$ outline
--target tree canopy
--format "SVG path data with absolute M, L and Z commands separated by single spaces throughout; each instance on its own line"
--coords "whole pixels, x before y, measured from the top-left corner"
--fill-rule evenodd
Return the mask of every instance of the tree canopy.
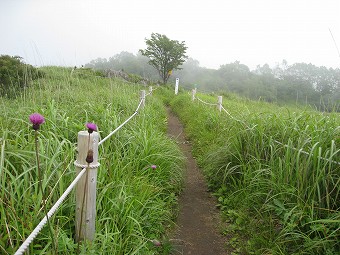
M 256 100 L 263 100 L 269 102 L 275 102 L 279 104 L 291 104 L 310 105 L 322 111 L 340 111 L 340 68 L 327 68 L 323 66 L 319 67 L 312 64 L 302 63 L 296 63 L 290 64 L 285 60 L 275 66 L 271 67 L 267 64 L 262 65 L 258 65 L 256 69 L 251 71 L 249 67 L 237 61 L 222 65 L 217 69 L 212 69 L 201 67 L 198 61 L 189 57 L 182 65 L 183 69 L 174 71 L 168 82 L 174 83 L 176 76 L 181 78 L 181 86 L 188 89 L 196 87 L 201 91 L 208 92 L 213 92 L 213 91 L 237 93 L 241 96 Z M 87 66 L 97 69 L 105 69 L 124 70 L 141 76 L 153 81 L 157 81 L 159 75 L 154 67 L 148 64 L 149 59 L 141 54 L 135 55 L 131 53 L 122 52 L 109 59 L 98 59 L 90 62 Z
M 180 67 L 185 61 L 188 57 L 185 55 L 187 48 L 184 41 L 180 42 L 176 40 L 170 40 L 167 36 L 156 33 L 152 33 L 150 39 L 145 40 L 147 47 L 145 50 L 140 50 L 141 54 L 149 58 L 148 63 L 154 67 L 158 72 L 164 85 L 168 80 L 171 75 L 173 70 L 180 70 Z

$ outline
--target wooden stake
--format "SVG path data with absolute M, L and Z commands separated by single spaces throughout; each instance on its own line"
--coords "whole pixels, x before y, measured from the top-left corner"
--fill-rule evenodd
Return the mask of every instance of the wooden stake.
M 179 78 L 176 78 L 175 91 L 175 95 L 179 94 L 178 93 L 179 85 Z
M 145 105 L 145 94 L 146 96 L 145 90 L 141 90 L 141 94 L 140 99 L 143 100 L 141 106 L 142 109 Z
M 192 101 L 196 100 L 195 99 L 196 94 L 197 90 L 196 88 L 194 89 L 192 89 Z
M 218 96 L 218 105 L 217 106 L 219 111 L 221 112 L 222 110 L 222 96 Z
M 96 189 L 97 173 L 97 169 L 99 165 L 98 160 L 98 150 L 99 134 L 96 132 L 89 134 L 88 131 L 80 131 L 78 134 L 78 144 L 77 148 L 78 150 L 77 159 L 75 163 L 77 174 L 84 168 L 87 167 L 87 171 L 79 181 L 76 187 L 76 225 L 75 238 L 77 242 L 84 240 L 92 241 L 94 239 L 95 231 L 96 209 Z M 89 150 L 92 150 L 93 154 L 93 162 L 89 164 L 85 161 L 88 155 Z

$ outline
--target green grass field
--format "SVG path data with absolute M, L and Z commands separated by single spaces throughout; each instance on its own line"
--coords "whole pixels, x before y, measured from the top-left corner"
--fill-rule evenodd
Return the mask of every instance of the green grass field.
M 100 135 L 103 138 L 133 114 L 140 100 L 140 90 L 147 88 L 101 77 L 89 70 L 77 70 L 71 74 L 71 68 L 43 67 L 42 71 L 46 72 L 46 77 L 36 81 L 15 100 L 2 99 L 0 119 L 1 124 L 0 141 L 1 152 L 0 171 L 0 222 L 0 254 L 13 254 L 44 216 L 42 196 L 38 189 L 38 184 L 34 145 L 34 134 L 28 119 L 30 114 L 37 112 L 45 116 L 45 123 L 41 125 L 39 136 L 39 153 L 43 175 L 43 189 L 48 196 L 47 209 L 51 207 L 75 177 L 75 169 L 74 164 L 78 131 L 85 130 L 86 122 L 94 122 L 98 127 Z M 149 96 L 146 100 L 146 107 L 122 129 L 99 147 L 99 162 L 97 190 L 97 215 L 95 239 L 92 244 L 86 243 L 80 247 L 81 254 L 161 254 L 166 249 L 153 246 L 151 241 L 155 239 L 163 241 L 167 229 L 171 226 L 176 213 L 177 195 L 181 189 L 183 156 L 175 143 L 166 137 L 166 113 L 162 101 L 155 96 Z M 57 243 L 54 249 L 47 225 L 28 248 L 29 254 L 76 254 L 78 245 L 74 243 L 75 227 L 75 201 L 74 190 L 51 219 L 54 238 Z M 156 165 L 157 169 L 152 169 L 150 165 Z
M 146 98 L 146 106 L 123 128 L 99 147 L 99 160 L 97 191 L 97 214 L 95 239 L 92 243 L 84 242 L 79 249 L 74 241 L 75 231 L 75 197 L 73 191 L 51 219 L 53 238 L 47 225 L 28 248 L 28 254 L 169 254 L 168 233 L 177 214 L 177 197 L 182 187 L 182 173 L 184 158 L 176 143 L 166 136 L 167 120 L 165 105 L 170 105 L 184 123 L 187 135 L 193 144 L 193 152 L 203 170 L 211 190 L 217 197 L 223 219 L 228 223 L 222 232 L 229 237 L 229 245 L 234 247 L 233 255 L 248 254 L 321 254 L 332 255 L 339 254 L 340 246 L 340 125 L 340 113 L 321 113 L 308 108 L 284 107 L 239 98 L 233 95 L 223 94 L 223 105 L 230 115 L 213 107 L 192 100 L 187 90 L 174 97 L 172 88 L 161 88 Z M 13 254 L 45 215 L 41 193 L 39 189 L 33 129 L 27 117 L 36 111 L 45 117 L 45 123 L 40 127 L 38 144 L 41 169 L 43 173 L 42 187 L 47 195 L 47 208 L 51 207 L 76 176 L 74 164 L 76 154 L 77 133 L 85 128 L 87 122 L 96 123 L 102 139 L 133 114 L 140 100 L 140 90 L 149 88 L 140 85 L 125 83 L 121 80 L 105 78 L 88 69 L 77 69 L 54 67 L 41 67 L 46 76 L 35 81 L 13 100 L 1 98 L 0 119 L 0 254 Z M 198 94 L 199 99 L 212 103 L 217 103 L 216 95 Z M 155 246 L 152 240 L 159 240 L 166 244 L 161 247 Z

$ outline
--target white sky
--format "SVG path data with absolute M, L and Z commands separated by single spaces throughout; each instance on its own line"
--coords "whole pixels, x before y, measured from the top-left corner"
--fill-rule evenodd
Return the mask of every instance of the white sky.
M 136 54 L 139 49 L 145 48 L 145 38 L 149 38 L 152 32 L 163 34 L 174 40 L 185 41 L 188 48 L 187 55 L 199 61 L 201 66 L 212 68 L 238 60 L 253 69 L 258 65 L 267 63 L 272 66 L 285 59 L 291 64 L 298 62 L 312 63 L 313 65 L 340 68 L 340 59 L 329 29 L 331 30 L 338 47 L 340 47 L 340 0 L 195 0 L 172 0 L 168 1 L 154 0 L 6 0 L 0 0 L 0 54 L 18 55 L 24 57 L 25 61 L 34 65 L 66 65 L 71 66 L 84 64 L 97 57 L 108 58 L 122 51 L 126 51 Z

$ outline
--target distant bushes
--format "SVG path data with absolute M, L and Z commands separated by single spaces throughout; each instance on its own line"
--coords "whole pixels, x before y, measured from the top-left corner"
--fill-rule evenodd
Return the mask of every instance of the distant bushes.
M 30 81 L 38 78 L 44 76 L 44 72 L 41 71 L 35 68 L 31 65 L 26 64 L 22 62 L 22 57 L 18 56 L 0 55 L 0 96 L 11 98 L 15 97 L 23 88 L 27 86 Z
M 230 93 L 234 93 L 252 100 L 259 100 L 272 103 L 296 105 L 311 106 L 321 111 L 340 111 L 340 68 L 327 68 L 323 66 L 319 67 L 309 63 L 294 63 L 289 66 L 286 60 L 271 67 L 267 64 L 257 66 L 256 69 L 251 71 L 249 67 L 237 61 L 230 63 L 221 65 L 218 69 L 202 68 L 197 60 L 190 58 L 181 66 L 182 70 L 176 70 L 171 76 L 168 81 L 169 84 L 175 84 L 175 79 L 180 77 L 180 87 L 190 89 L 197 87 L 200 92 L 211 92 L 224 91 Z M 99 70 L 124 70 L 128 73 L 136 74 L 149 80 L 157 81 L 159 78 L 157 71 L 153 67 L 148 64 L 148 59 L 140 54 L 135 55 L 127 52 L 122 52 L 108 59 L 102 58 L 97 58 L 84 66 Z

